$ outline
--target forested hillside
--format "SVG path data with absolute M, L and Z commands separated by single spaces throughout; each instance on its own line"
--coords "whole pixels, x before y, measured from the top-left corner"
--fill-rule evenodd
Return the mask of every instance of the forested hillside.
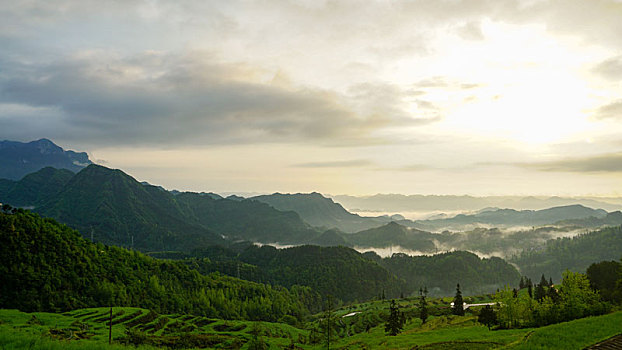
M 208 194 L 186 193 L 174 194 L 159 187 L 140 183 L 124 172 L 96 165 L 91 165 L 69 179 L 67 171 L 48 168 L 26 177 L 18 183 L 3 183 L 2 187 L 11 188 L 0 194 L 0 202 L 18 206 L 23 204 L 36 205 L 35 211 L 47 217 L 52 217 L 78 230 L 85 236 L 99 242 L 149 251 L 177 250 L 184 251 L 216 244 L 227 244 L 228 240 L 239 239 L 263 242 L 281 242 L 285 243 L 307 241 L 320 234 L 302 221 L 296 213 L 279 211 L 266 204 L 251 200 L 218 199 Z
M 187 209 L 178 203 L 171 194 L 157 187 L 141 184 L 131 177 L 119 170 L 115 170 L 96 165 L 90 165 L 72 178 L 57 195 L 51 197 L 34 210 L 47 217 L 51 217 L 76 229 L 88 237 L 92 234 L 95 241 L 119 246 L 132 247 L 143 250 L 164 250 L 173 248 L 183 250 L 202 245 L 225 243 L 221 236 L 198 224 L 187 219 Z
M 542 249 L 529 251 L 524 251 L 519 255 L 514 257 L 510 260 L 519 266 L 523 275 L 536 277 L 541 275 L 552 276 L 554 280 L 559 281 L 564 270 L 568 269 L 572 271 L 584 273 L 590 264 L 606 260 L 619 260 L 622 255 L 622 226 L 601 229 L 576 236 L 572 238 L 559 238 L 547 241 Z
M 456 283 L 461 283 L 467 293 L 488 293 L 506 285 L 516 285 L 521 277 L 515 267 L 500 258 L 481 259 L 474 254 L 461 251 L 452 252 L 428 256 L 410 256 L 403 254 L 395 254 L 391 257 L 384 259 L 371 251 L 363 254 L 346 247 L 331 247 L 303 246 L 281 249 L 268 246 L 259 247 L 251 245 L 237 252 L 226 248 L 216 248 L 195 252 L 195 257 L 189 259 L 187 255 L 165 254 L 158 255 L 173 258 L 177 258 L 205 274 L 217 271 L 225 274 L 259 282 L 288 286 L 297 284 L 311 287 L 323 296 L 330 295 L 337 299 L 348 302 L 356 300 L 360 301 L 380 297 L 383 291 L 386 298 L 415 295 L 421 287 L 427 287 L 431 294 L 437 296 L 454 295 Z
M 217 275 L 204 276 L 181 263 L 153 259 L 138 252 L 89 242 L 81 237 L 79 233 L 50 219 L 45 219 L 26 211 L 20 210 L 12 214 L 0 213 L 0 308 L 15 308 L 25 311 L 62 311 L 80 308 L 112 305 L 144 307 L 163 313 L 181 312 L 210 317 L 274 321 L 285 315 L 290 315 L 300 318 L 309 311 L 303 301 L 312 302 L 318 298 L 308 287 L 294 287 L 291 292 L 281 287 L 274 287 Z
M 478 294 L 494 292 L 497 288 L 501 288 L 506 285 L 516 285 L 520 279 L 520 275 L 514 267 L 502 259 L 494 257 L 487 259 L 483 259 L 472 253 L 461 251 L 451 252 L 428 256 L 409 256 L 405 254 L 394 254 L 388 258 L 380 259 L 376 256 L 375 260 L 388 270 L 407 282 L 407 288 L 411 291 L 416 291 L 425 286 L 432 295 L 452 295 L 455 290 L 456 283 L 460 283 L 465 294 Z M 368 257 L 374 257 L 374 253 L 368 253 Z
M 18 181 L 4 180 L 2 185 L 0 185 L 0 202 L 9 203 L 14 206 L 25 207 L 34 207 L 39 205 L 48 198 L 58 193 L 75 174 L 67 169 L 58 169 L 50 167 L 46 167 L 38 171 L 27 175 Z
M 392 222 L 383 226 L 362 231 L 346 236 L 346 238 L 352 245 L 362 247 L 385 247 L 396 246 L 421 252 L 432 253 L 436 251 L 436 246 L 434 241 L 439 239 L 440 235 L 406 227 L 394 222 Z
M 230 238 L 270 243 L 276 242 L 289 243 L 296 243 L 310 239 L 319 233 L 303 222 L 298 214 L 292 211 L 278 211 L 267 204 L 252 200 L 215 199 L 210 196 L 189 192 L 185 192 L 175 196 L 175 200 L 186 207 L 192 219 L 202 226 L 207 227 Z

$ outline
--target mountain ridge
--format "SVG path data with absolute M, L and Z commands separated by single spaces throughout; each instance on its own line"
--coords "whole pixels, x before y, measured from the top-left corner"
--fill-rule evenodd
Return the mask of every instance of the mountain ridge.
M 0 178 L 15 180 L 19 180 L 26 175 L 48 166 L 70 170 L 75 173 L 92 163 L 86 152 L 77 152 L 69 150 L 65 150 L 57 145 L 49 139 L 43 138 L 38 140 L 25 143 L 16 141 L 12 141 L 6 140 L 0 141 L 0 163 L 3 165 L 0 169 Z

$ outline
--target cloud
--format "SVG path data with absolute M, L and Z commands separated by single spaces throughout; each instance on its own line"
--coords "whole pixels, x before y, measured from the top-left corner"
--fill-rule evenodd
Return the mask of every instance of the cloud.
M 334 161 L 322 162 L 311 162 L 294 164 L 293 167 L 308 168 L 351 168 L 366 167 L 374 164 L 370 161 L 365 159 L 355 159 L 353 160 Z
M 381 170 L 394 171 L 415 172 L 433 170 L 433 168 L 428 165 L 422 164 L 410 164 L 412 165 L 408 165 L 400 167 L 387 169 L 379 169 Z
M 466 40 L 480 41 L 484 39 L 484 35 L 481 29 L 480 23 L 475 21 L 471 21 L 457 28 L 457 32 L 459 36 Z
M 540 171 L 553 172 L 600 173 L 615 173 L 622 172 L 622 153 L 612 153 L 610 154 L 597 155 L 592 157 L 572 158 L 564 159 L 556 161 L 533 163 L 520 163 L 519 166 Z
M 622 98 L 616 101 L 600 107 L 598 108 L 594 117 L 599 120 L 608 119 L 622 119 Z
M 607 79 L 616 81 L 622 78 L 622 56 L 617 56 L 608 59 L 600 63 L 593 68 L 593 72 Z
M 392 120 L 394 126 L 403 126 L 424 125 L 439 121 L 441 117 L 439 110 L 433 103 L 416 98 L 424 93 L 420 91 L 412 89 L 405 89 L 395 84 L 381 83 L 364 83 L 351 86 L 348 90 L 348 96 L 354 103 L 354 107 L 359 115 L 367 113 L 372 115 L 383 116 Z M 418 108 L 413 110 L 413 104 Z
M 361 110 L 358 114 L 348 103 L 348 98 L 330 91 L 310 88 L 290 88 L 270 85 L 253 80 L 254 70 L 246 65 L 217 63 L 208 56 L 198 54 L 181 56 L 149 52 L 127 57 L 116 57 L 99 52 L 90 52 L 81 56 L 49 64 L 27 64 L 5 61 L 9 67 L 0 78 L 0 103 L 23 106 L 28 110 L 56 110 L 53 128 L 44 123 L 37 127 L 28 117 L 7 111 L 0 113 L 0 128 L 6 130 L 27 128 L 33 135 L 48 135 L 65 139 L 77 139 L 104 144 L 199 144 L 265 142 L 316 142 L 323 143 L 372 142 L 374 131 L 393 125 L 413 125 L 428 121 L 409 118 L 398 108 L 387 103 L 378 105 L 367 113 Z M 373 91 L 365 90 L 361 95 L 381 100 L 386 91 L 379 88 Z

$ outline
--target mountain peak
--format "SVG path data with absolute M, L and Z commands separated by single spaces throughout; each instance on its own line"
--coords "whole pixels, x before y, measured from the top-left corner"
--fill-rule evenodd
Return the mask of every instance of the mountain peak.
M 45 167 L 50 166 L 59 169 L 66 169 L 75 173 L 81 170 L 87 165 L 92 163 L 85 152 L 66 151 L 47 138 L 42 138 L 37 140 L 25 143 L 16 141 L 0 141 L 0 162 L 3 166 L 0 169 L 0 178 L 5 178 L 13 180 L 18 180 L 22 178 L 26 175 L 37 171 Z

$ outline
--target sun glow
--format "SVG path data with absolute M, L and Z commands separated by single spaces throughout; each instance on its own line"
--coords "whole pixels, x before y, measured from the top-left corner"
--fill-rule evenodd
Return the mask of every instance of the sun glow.
M 476 43 L 468 43 L 458 40 L 452 41 L 452 48 L 461 55 L 447 55 L 438 66 L 458 68 L 450 72 L 457 81 L 473 82 L 474 88 L 453 91 L 448 99 L 447 90 L 427 95 L 429 99 L 443 105 L 444 119 L 437 127 L 468 133 L 492 139 L 508 139 L 531 145 L 538 145 L 562 141 L 576 136 L 584 138 L 585 132 L 595 126 L 589 122 L 589 114 L 599 102 L 593 99 L 593 92 L 580 74 L 586 60 L 599 52 L 580 55 L 576 54 L 572 43 L 562 43 L 548 36 L 545 29 L 539 26 L 519 27 L 486 22 L 481 26 L 486 39 Z
M 447 123 L 463 130 L 482 133 L 492 137 L 510 138 L 522 142 L 530 144 L 538 144 L 556 142 L 580 133 L 591 127 L 585 111 L 591 106 L 585 90 L 578 81 L 551 73 L 540 74 L 517 76 L 515 81 L 510 84 L 494 84 L 474 98 L 455 108 L 447 117 Z

